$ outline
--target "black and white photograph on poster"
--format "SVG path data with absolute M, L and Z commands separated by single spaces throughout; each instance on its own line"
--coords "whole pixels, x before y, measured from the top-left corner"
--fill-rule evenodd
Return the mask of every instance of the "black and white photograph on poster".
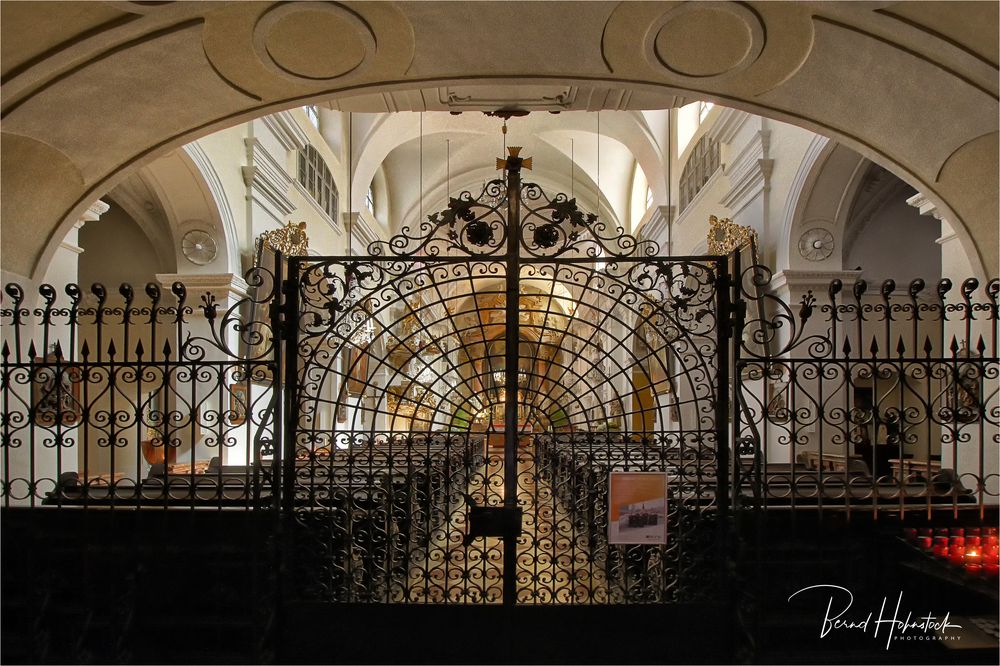
M 609 544 L 665 544 L 667 540 L 667 477 L 665 472 L 611 472 L 609 480 Z

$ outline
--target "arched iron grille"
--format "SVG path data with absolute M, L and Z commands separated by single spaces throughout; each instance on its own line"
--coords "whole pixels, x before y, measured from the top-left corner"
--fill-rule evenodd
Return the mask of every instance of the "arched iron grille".
M 372 244 L 367 257 L 293 258 L 290 265 L 296 337 L 288 342 L 286 376 L 297 421 L 286 440 L 286 471 L 292 485 L 287 506 L 299 524 L 296 569 L 304 594 L 333 601 L 564 603 L 667 602 L 710 592 L 715 515 L 718 508 L 717 447 L 726 427 L 719 300 L 729 298 L 719 257 L 659 258 L 657 246 L 606 226 L 562 194 L 549 198 L 537 185 L 519 182 L 522 161 L 514 151 L 506 163 L 506 179 L 489 182 L 477 199 L 467 192 L 450 201 L 447 209 L 384 243 Z M 608 475 L 615 471 L 662 472 L 668 481 L 667 544 L 623 545 L 608 543 Z M 493 508 L 492 517 L 477 526 L 479 507 Z

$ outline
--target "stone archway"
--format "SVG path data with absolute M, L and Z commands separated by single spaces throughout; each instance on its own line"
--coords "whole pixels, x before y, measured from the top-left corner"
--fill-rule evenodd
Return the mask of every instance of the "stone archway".
M 927 196 L 957 228 L 967 251 L 993 273 L 997 267 L 998 169 L 997 4 L 893 3 L 598 3 L 173 3 L 152 5 L 122 2 L 82 4 L 56 11 L 44 3 L 3 4 L 3 251 L 7 270 L 30 277 L 47 263 L 46 246 L 92 202 L 138 167 L 191 140 L 247 119 L 319 99 L 337 99 L 342 108 L 375 111 L 495 107 L 498 99 L 455 93 L 464 85 L 517 88 L 521 109 L 659 109 L 699 97 L 812 129 L 837 140 L 895 172 Z

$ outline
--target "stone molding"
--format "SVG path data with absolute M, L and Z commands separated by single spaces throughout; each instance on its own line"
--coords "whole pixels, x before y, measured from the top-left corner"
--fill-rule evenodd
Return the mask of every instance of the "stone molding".
M 173 282 L 182 282 L 188 290 L 188 305 L 197 305 L 202 294 L 209 292 L 213 294 L 217 300 L 223 302 L 231 298 L 236 299 L 249 297 L 250 288 L 247 282 L 240 275 L 233 273 L 197 274 L 159 273 L 155 276 L 165 290 L 169 290 Z
M 247 150 L 248 165 L 241 168 L 245 184 L 251 191 L 251 197 L 266 207 L 272 208 L 275 212 L 275 217 L 279 219 L 285 218 L 297 208 L 288 196 L 288 191 L 291 186 L 292 180 L 286 170 L 262 144 L 257 138 L 248 138 L 244 139 Z
M 724 170 L 730 182 L 730 189 L 721 198 L 720 203 L 731 210 L 734 218 L 760 194 L 770 190 L 770 176 L 773 169 L 773 161 L 769 156 L 770 130 L 759 130 Z

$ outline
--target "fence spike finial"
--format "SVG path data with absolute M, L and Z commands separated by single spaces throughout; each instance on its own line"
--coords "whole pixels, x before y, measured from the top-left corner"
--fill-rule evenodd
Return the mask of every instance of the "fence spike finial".
M 852 348 L 849 337 L 845 336 L 844 343 L 842 347 L 843 352 L 845 357 L 849 357 L 852 350 Z
M 171 354 L 172 350 L 170 345 L 169 340 L 165 340 L 162 351 L 164 358 L 169 358 Z
M 867 290 L 867 283 L 865 280 L 858 278 L 855 282 L 852 289 L 853 294 L 856 301 L 860 301 L 861 297 Z
M 900 335 L 897 344 L 896 348 L 897 354 L 901 357 L 903 357 L 906 350 L 905 344 L 902 335 Z
M 5 340 L 3 343 L 2 349 L 0 349 L 0 356 L 5 359 L 9 358 L 10 352 L 9 346 L 7 341 Z
M 950 349 L 953 355 L 957 355 L 960 349 L 960 346 L 956 337 L 953 334 L 950 345 Z
M 34 359 L 37 355 L 36 347 L 33 340 L 29 341 L 28 353 L 29 359 Z
M 986 344 L 982 335 L 980 335 L 977 344 L 976 348 L 981 358 L 985 355 L 986 348 Z
M 894 280 L 890 278 L 883 281 L 881 288 L 881 294 L 883 298 L 887 301 L 896 288 L 896 284 Z
M 943 278 L 939 280 L 937 287 L 937 292 L 940 300 L 944 300 L 946 295 L 948 291 L 950 291 L 953 285 L 952 281 L 948 278 Z
M 86 360 L 90 354 L 90 350 L 89 345 L 87 340 L 84 340 L 81 347 L 81 357 Z
M 873 357 L 878 355 L 879 347 L 876 335 L 873 334 L 871 344 L 869 350 Z
M 925 340 L 923 348 L 925 355 L 929 358 L 933 351 L 933 344 L 929 336 L 929 335 L 925 336 Z
M 109 341 L 108 349 L 108 353 L 109 357 L 113 358 L 116 354 L 116 347 L 113 339 Z
M 137 342 L 135 349 L 135 354 L 137 358 L 141 359 L 144 354 L 144 349 L 141 338 Z

